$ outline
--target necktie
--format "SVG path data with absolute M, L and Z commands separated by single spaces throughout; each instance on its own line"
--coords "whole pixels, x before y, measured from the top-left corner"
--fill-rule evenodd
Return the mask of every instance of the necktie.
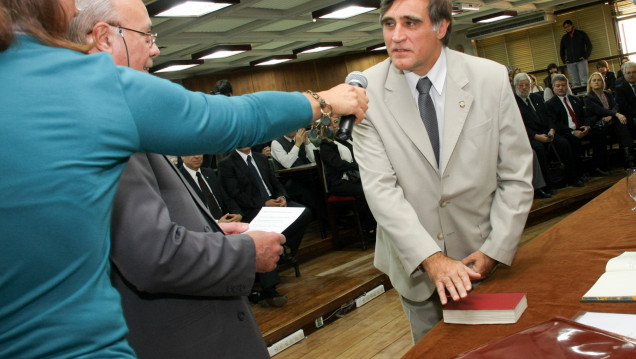
M 210 211 L 214 217 L 218 220 L 224 215 L 216 199 L 209 189 L 207 184 L 203 178 L 200 172 L 196 173 L 198 183 L 202 193 L 207 206 Z
M 634 91 L 635 95 L 636 93 L 636 84 L 632 84 L 631 86 L 633 91 Z
M 536 111 L 532 103 L 529 99 L 530 98 L 526 98 L 526 100 L 525 100 L 527 105 L 529 106 L 532 111 L 536 113 Z
M 564 102 L 572 120 L 576 127 L 576 129 L 580 128 L 580 126 L 577 118 L 572 108 L 569 103 L 567 96 L 565 97 L 564 98 Z
M 418 100 L 418 108 L 428 134 L 435 156 L 436 160 L 439 166 L 439 135 L 437 118 L 435 108 L 429 92 L 432 84 L 428 77 L 424 77 L 419 80 L 416 87 L 419 93 Z
M 257 183 L 262 197 L 266 202 L 270 197 L 266 188 L 256 168 L 252 162 L 252 157 L 248 155 L 247 158 L 247 164 L 250 171 Z

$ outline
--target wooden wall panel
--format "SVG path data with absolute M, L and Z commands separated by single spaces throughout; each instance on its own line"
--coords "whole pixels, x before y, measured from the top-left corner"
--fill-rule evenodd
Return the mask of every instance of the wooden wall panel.
M 284 75 L 285 81 L 285 91 L 304 91 L 308 89 L 314 89 L 318 88 L 318 83 L 316 78 L 316 74 L 313 61 L 305 61 L 307 62 L 292 63 L 285 67 Z
M 264 91 L 286 91 L 284 81 L 284 77 L 283 72 L 277 68 L 273 68 L 260 71 L 256 71 L 252 73 L 253 92 Z
M 345 79 L 348 73 L 344 60 L 341 56 L 336 58 L 327 58 L 319 60 L 315 62 L 315 70 L 317 82 L 317 87 L 312 90 L 318 91 L 325 90 L 344 82 Z

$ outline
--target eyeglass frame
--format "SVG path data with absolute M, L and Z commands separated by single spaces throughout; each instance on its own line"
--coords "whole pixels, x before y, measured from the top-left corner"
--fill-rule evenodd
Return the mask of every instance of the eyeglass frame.
M 120 25 L 116 25 L 108 24 L 109 26 L 116 27 L 122 36 L 123 36 L 123 32 L 121 30 L 123 29 L 135 32 L 149 37 L 151 42 L 147 42 L 149 48 L 153 48 L 151 47 L 156 44 L 156 39 L 158 35 L 157 33 L 144 32 L 142 31 L 126 27 Z

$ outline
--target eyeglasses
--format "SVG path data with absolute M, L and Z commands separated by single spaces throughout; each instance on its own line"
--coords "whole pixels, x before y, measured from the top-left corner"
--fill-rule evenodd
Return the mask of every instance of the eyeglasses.
M 158 35 L 159 34 L 155 33 L 145 32 L 126 27 L 120 25 L 116 25 L 108 24 L 113 27 L 117 27 L 118 31 L 122 36 L 123 38 L 123 34 L 122 29 L 132 31 L 140 34 L 145 36 L 147 45 L 150 49 L 156 43 L 156 39 Z

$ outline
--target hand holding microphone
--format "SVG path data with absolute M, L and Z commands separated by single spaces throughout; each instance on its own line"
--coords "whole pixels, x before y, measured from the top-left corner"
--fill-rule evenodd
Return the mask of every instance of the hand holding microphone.
M 360 122 L 364 119 L 368 106 L 369 101 L 364 88 L 344 84 L 340 84 L 328 90 L 319 92 L 316 94 L 328 104 L 333 114 L 338 116 L 347 115 L 354 115 L 356 124 Z M 316 99 L 307 93 L 303 93 L 312 104 L 313 110 L 313 120 L 320 119 L 323 115 Z
M 356 115 L 352 114 L 349 114 L 341 117 L 338 130 L 336 133 L 336 138 L 344 141 L 350 139 L 354 124 L 356 121 Z M 345 83 L 350 85 L 355 86 L 366 89 L 368 82 L 364 74 L 358 71 L 354 71 L 349 74 L 346 79 Z

